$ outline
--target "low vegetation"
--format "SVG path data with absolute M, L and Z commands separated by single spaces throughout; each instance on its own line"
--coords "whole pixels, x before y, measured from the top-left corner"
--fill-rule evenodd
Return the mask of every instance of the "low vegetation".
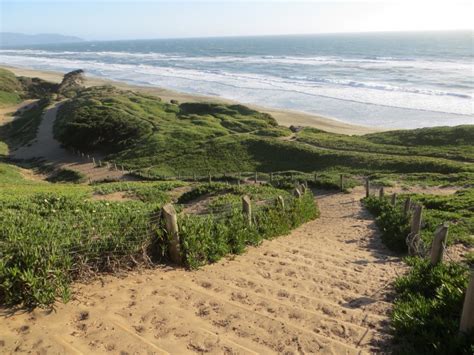
M 0 107 L 10 106 L 15 105 L 26 99 L 36 99 L 47 98 L 51 96 L 57 88 L 57 85 L 37 78 L 16 77 L 13 73 L 5 69 L 0 68 Z
M 13 105 L 20 103 L 21 101 L 22 86 L 14 74 L 7 70 L 0 68 L 0 107 L 4 106 Z
M 377 218 L 377 223 L 382 231 L 382 238 L 385 244 L 391 249 L 398 252 L 406 252 L 407 248 L 405 240 L 410 230 L 410 215 L 405 215 L 403 210 L 404 206 L 404 200 L 409 197 L 415 203 L 419 203 L 424 206 L 423 219 L 422 238 L 427 249 L 431 244 L 434 232 L 439 225 L 448 221 L 449 227 L 449 231 L 448 244 L 463 243 L 470 246 L 474 246 L 474 212 L 472 208 L 474 204 L 474 187 L 469 189 L 461 190 L 453 195 L 444 196 L 421 194 L 407 194 L 399 196 L 397 205 L 393 206 L 387 197 L 382 200 L 374 196 L 365 199 L 365 203 L 368 208 Z
M 237 254 L 242 253 L 247 245 L 257 245 L 263 240 L 287 233 L 301 224 L 317 217 L 319 213 L 315 204 L 313 195 L 309 191 L 299 199 L 292 197 L 286 193 L 270 188 L 263 190 L 253 189 L 239 189 L 220 190 L 227 192 L 218 199 L 218 203 L 211 205 L 211 212 L 204 216 L 187 215 L 179 221 L 185 262 L 188 267 L 195 268 L 208 263 L 213 262 L 230 253 Z M 246 215 L 242 214 L 242 206 L 240 202 L 241 193 L 253 192 L 254 200 L 253 206 L 253 216 L 250 223 Z M 270 196 L 277 193 L 286 196 L 283 207 L 275 198 L 266 198 L 265 204 L 259 205 L 257 195 L 261 198 Z M 231 208 L 224 211 L 213 213 L 212 210 L 225 205 Z
M 272 117 L 240 105 L 231 105 L 204 103 L 167 103 L 156 98 L 128 91 L 123 91 L 110 87 L 93 87 L 81 91 L 72 99 L 61 107 L 55 130 L 56 137 L 67 146 L 86 151 L 99 150 L 108 154 L 108 158 L 132 170 L 137 170 L 150 177 L 175 176 L 179 174 L 191 175 L 222 174 L 226 172 L 253 171 L 265 172 L 288 171 L 358 174 L 384 173 L 407 174 L 421 173 L 456 174 L 474 174 L 473 166 L 466 163 L 473 148 L 467 143 L 472 132 L 470 127 L 452 129 L 444 128 L 441 134 L 452 136 L 452 131 L 462 132 L 465 137 L 463 149 L 458 151 L 454 145 L 448 149 L 453 154 L 445 154 L 441 142 L 436 146 L 415 146 L 411 151 L 399 146 L 373 142 L 383 139 L 375 135 L 360 137 L 341 136 L 311 129 L 305 129 L 296 134 L 296 141 L 280 139 L 291 134 L 289 129 L 279 126 Z M 395 134 L 391 139 L 398 135 L 402 139 L 404 131 Z M 432 142 L 426 137 L 426 145 Z M 431 134 L 428 129 L 424 136 Z
M 407 275 L 399 277 L 395 282 L 396 300 L 392 315 L 392 326 L 395 335 L 396 353 L 405 354 L 472 354 L 474 339 L 474 334 L 459 334 L 460 315 L 469 277 L 468 265 L 473 261 L 468 254 L 462 262 L 447 262 L 432 266 L 428 260 L 416 257 L 406 259 L 410 269 Z M 409 196 L 415 202 L 424 205 L 422 236 L 426 252 L 430 249 L 435 228 L 443 222 L 449 222 L 449 233 L 447 244 L 462 243 L 472 246 L 474 242 L 474 214 L 473 207 L 474 189 L 470 188 L 449 196 L 421 195 L 415 194 L 400 196 L 399 201 Z M 403 253 L 407 252 L 406 238 L 410 231 L 410 215 L 404 215 L 401 201 L 394 207 L 388 199 L 371 196 L 364 200 L 367 207 L 377 217 L 376 221 L 382 232 L 382 240 L 392 250 Z
M 96 184 L 91 186 L 59 183 L 51 183 L 25 180 L 16 166 L 0 163 L 0 299 L 0 303 L 8 305 L 47 306 L 59 298 L 66 301 L 70 298 L 70 283 L 79 279 L 84 279 L 101 272 L 111 272 L 164 261 L 167 256 L 167 239 L 160 221 L 158 211 L 164 203 L 171 201 L 173 191 L 188 184 L 178 181 L 160 182 L 125 182 Z M 317 212 L 310 194 L 300 201 L 293 200 L 287 191 L 265 186 L 230 186 L 225 184 L 198 184 L 194 191 L 215 191 L 222 198 L 214 203 L 215 208 L 240 201 L 242 194 L 249 194 L 257 201 L 280 195 L 285 196 L 286 201 L 285 210 L 272 204 L 255 209 L 255 222 L 251 227 L 246 224 L 241 212 L 241 206 L 229 209 L 230 215 L 183 216 L 178 219 L 182 229 L 182 237 L 185 266 L 194 267 L 216 260 L 229 253 L 241 252 L 246 245 L 257 244 L 260 240 L 288 232 L 292 228 L 315 216 Z M 116 192 L 124 192 L 133 199 L 118 202 L 91 200 L 93 194 L 107 195 Z M 200 194 L 195 192 L 187 195 L 188 200 Z M 233 231 L 238 229 L 240 234 L 237 240 Z
M 61 106 L 54 129 L 55 135 L 65 146 L 87 152 L 98 151 L 106 155 L 106 159 L 135 171 L 135 177 L 145 177 L 151 181 L 136 181 L 84 184 L 84 176 L 73 171 L 62 170 L 51 176 L 50 182 L 25 180 L 22 171 L 6 158 L 9 145 L 26 145 L 34 138 L 44 109 L 59 86 L 34 79 L 20 78 L 0 69 L 0 106 L 17 104 L 24 98 L 42 98 L 37 105 L 0 130 L 0 290 L 0 303 L 8 305 L 41 306 L 51 305 L 56 299 L 70 299 L 70 283 L 103 272 L 114 272 L 166 260 L 168 240 L 159 212 L 163 204 L 177 200 L 177 212 L 192 210 L 178 216 L 184 265 L 191 268 L 214 262 L 226 255 L 242 253 L 248 245 L 257 245 L 263 240 L 287 233 L 297 226 L 318 216 L 319 212 L 310 190 L 297 200 L 291 193 L 296 181 L 307 181 L 311 187 L 340 189 L 340 174 L 344 174 L 344 189 L 349 189 L 363 182 L 362 176 L 369 176 L 372 182 L 381 185 L 453 185 L 465 187 L 453 196 L 401 194 L 395 207 L 385 198 L 368 197 L 364 202 L 376 217 L 385 244 L 396 252 L 405 253 L 410 216 L 403 213 L 402 202 L 406 197 L 424 205 L 423 242 L 429 246 L 437 224 L 450 222 L 448 244 L 461 243 L 474 246 L 474 166 L 474 126 L 445 127 L 377 133 L 358 137 L 333 134 L 309 128 L 293 133 L 287 128 L 279 126 L 271 116 L 240 105 L 164 102 L 158 98 L 105 86 L 82 89 L 76 80 L 63 86 L 69 100 Z M 466 266 L 474 257 L 469 253 L 464 263 L 446 263 L 434 267 L 420 258 L 407 259 L 410 271 L 395 282 L 397 298 L 392 317 L 397 352 L 403 353 L 472 353 L 472 337 L 457 334 L 460 310 L 468 275 Z M 251 196 L 253 215 L 250 221 L 242 212 L 243 195 Z M 252 179 L 256 171 L 262 184 L 237 184 L 240 178 Z M 189 181 L 152 181 L 187 174 Z M 119 192 L 125 197 L 119 201 L 108 201 L 106 196 Z M 209 173 L 221 182 L 207 183 Z M 190 178 L 195 173 L 199 181 Z
M 459 334 L 460 316 L 469 278 L 469 272 L 466 266 L 458 263 L 444 263 L 433 266 L 426 260 L 418 258 L 412 258 L 407 260 L 411 268 L 408 274 L 397 279 L 395 285 L 397 297 L 392 315 L 392 326 L 394 330 L 395 353 L 404 354 L 472 354 L 474 341 L 474 330 L 469 334 Z

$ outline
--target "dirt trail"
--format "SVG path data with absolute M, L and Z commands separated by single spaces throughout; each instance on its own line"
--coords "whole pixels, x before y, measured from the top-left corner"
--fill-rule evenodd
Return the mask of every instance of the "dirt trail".
M 65 168 L 77 171 L 83 174 L 91 181 L 98 181 L 106 179 L 122 179 L 126 176 L 120 171 L 116 171 L 110 168 L 105 167 L 96 167 L 89 159 L 80 157 L 75 155 L 61 147 L 60 143 L 53 137 L 53 127 L 57 112 L 60 104 L 46 110 L 38 130 L 36 138 L 31 144 L 19 148 L 11 153 L 11 156 L 16 159 L 23 159 L 42 158 L 48 163 L 52 164 L 58 168 Z
M 240 354 L 271 353 L 301 354 L 305 353 L 354 354 L 383 351 L 387 345 L 388 313 L 391 307 L 389 284 L 397 275 L 403 272 L 403 264 L 398 257 L 391 257 L 381 242 L 373 220 L 362 207 L 359 200 L 363 192 L 361 188 L 350 194 L 330 194 L 319 192 L 317 198 L 322 214 L 320 218 L 305 224 L 288 235 L 265 242 L 260 246 L 251 248 L 243 255 L 232 257 L 192 272 L 166 267 L 134 273 L 122 278 L 107 276 L 87 285 L 76 286 L 74 291 L 75 299 L 66 305 L 58 303 L 56 312 L 49 313 L 39 310 L 30 313 L 16 314 L 1 320 L 0 353 L 14 350 L 59 353 L 181 354 L 188 353 Z

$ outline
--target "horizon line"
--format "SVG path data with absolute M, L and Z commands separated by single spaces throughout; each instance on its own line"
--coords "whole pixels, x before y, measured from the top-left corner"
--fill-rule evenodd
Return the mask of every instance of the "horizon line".
M 59 33 L 51 33 L 42 32 L 31 34 L 19 32 L 4 31 L 0 31 L 0 33 L 6 33 L 30 35 L 32 36 L 39 35 L 59 35 L 67 37 L 75 37 L 81 40 L 81 42 L 103 42 L 126 41 L 166 40 L 207 39 L 241 38 L 258 37 L 273 37 L 296 36 L 336 35 L 372 34 L 411 33 L 447 32 L 472 32 L 474 36 L 474 29 L 458 28 L 460 29 L 437 29 L 415 30 L 386 30 L 364 31 L 342 32 L 323 32 L 301 33 L 268 34 L 256 34 L 234 35 L 220 35 L 198 36 L 168 37 L 133 38 L 105 39 L 89 39 L 76 35 L 69 34 L 67 35 Z M 69 42 L 73 44 L 78 42 Z M 67 44 L 65 42 L 61 44 Z

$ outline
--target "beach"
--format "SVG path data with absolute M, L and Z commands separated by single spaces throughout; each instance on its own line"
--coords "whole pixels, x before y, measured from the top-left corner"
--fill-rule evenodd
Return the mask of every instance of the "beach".
M 312 127 L 334 133 L 353 135 L 361 135 L 381 131 L 381 129 L 345 123 L 331 118 L 300 112 L 289 110 L 277 109 L 255 105 L 244 104 L 257 110 L 271 114 L 281 126 L 303 126 Z M 212 96 L 197 95 L 179 92 L 163 88 L 146 86 L 132 85 L 117 81 L 89 76 L 86 71 L 86 86 L 108 85 L 112 85 L 124 90 L 132 90 L 156 96 L 168 101 L 172 99 L 182 102 L 215 102 L 232 104 L 239 103 L 235 101 Z M 52 71 L 46 71 L 6 66 L 2 65 L 0 67 L 12 71 L 16 76 L 35 77 L 56 83 L 61 81 L 64 73 Z

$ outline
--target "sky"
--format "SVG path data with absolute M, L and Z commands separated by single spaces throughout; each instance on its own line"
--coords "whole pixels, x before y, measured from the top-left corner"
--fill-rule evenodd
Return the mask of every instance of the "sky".
M 260 1 L 242 0 L 200 1 L 196 0 L 170 1 L 150 0 L 146 1 L 86 0 L 59 0 L 46 2 L 38 0 L 0 0 L 0 32 L 17 32 L 30 34 L 45 33 L 54 33 L 77 36 L 89 40 L 145 39 L 156 38 L 263 35 L 386 31 L 435 30 L 473 29 L 474 1 L 458 0 L 390 0 L 304 1 L 274 0 Z

